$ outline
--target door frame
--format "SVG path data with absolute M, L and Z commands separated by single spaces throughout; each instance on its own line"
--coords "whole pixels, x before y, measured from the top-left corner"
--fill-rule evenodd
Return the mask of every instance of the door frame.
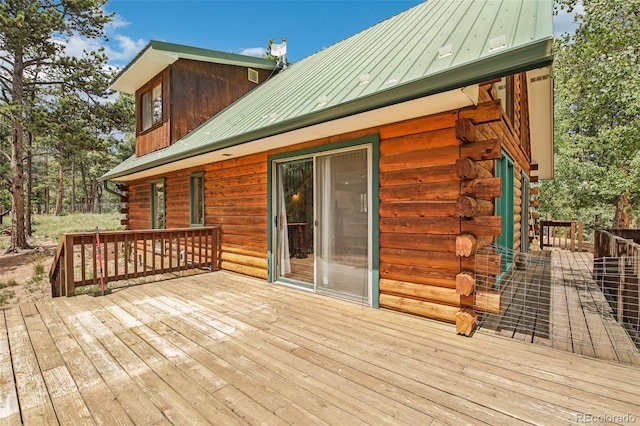
M 275 209 L 277 204 L 274 198 L 277 194 L 276 178 L 277 170 L 277 163 L 304 157 L 352 148 L 363 147 L 370 147 L 371 177 L 369 185 L 371 216 L 369 228 L 370 232 L 370 272 L 371 282 L 370 303 L 373 308 L 379 308 L 379 196 L 378 192 L 379 182 L 379 134 L 374 134 L 340 142 L 269 155 L 267 159 L 267 216 L 268 221 L 267 232 L 268 245 L 267 246 L 268 282 L 272 283 L 276 281 L 275 270 L 276 238 L 274 230 L 275 222 Z
M 502 149 L 502 157 L 495 162 L 495 175 L 501 178 L 501 196 L 496 199 L 495 206 L 495 214 L 502 218 L 501 234 L 496 239 L 496 247 L 501 256 L 501 272 L 496 279 L 496 284 L 498 288 L 502 280 L 513 267 L 514 260 L 514 239 L 515 233 L 514 224 L 514 198 L 515 176 L 515 162 L 507 152 Z

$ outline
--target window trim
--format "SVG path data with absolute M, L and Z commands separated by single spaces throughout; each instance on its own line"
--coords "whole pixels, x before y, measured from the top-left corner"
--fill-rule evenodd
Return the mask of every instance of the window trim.
M 197 172 L 190 175 L 190 197 L 189 195 L 190 203 L 190 227 L 205 227 L 205 191 L 204 184 L 205 186 L 204 172 Z M 197 223 L 194 221 L 195 213 L 195 205 L 194 180 L 198 178 L 202 178 L 201 189 L 201 213 L 202 223 Z
M 136 126 L 137 136 L 142 135 L 152 131 L 160 127 L 165 123 L 167 116 L 165 105 L 166 101 L 166 94 L 165 85 L 166 83 L 162 73 L 161 73 L 139 89 L 136 95 Z M 142 99 L 145 94 L 149 93 L 153 94 L 153 90 L 159 85 L 160 86 L 162 111 L 160 120 L 156 122 L 152 122 L 151 126 L 147 129 L 143 129 L 143 106 Z
M 150 211 L 151 221 L 151 229 L 166 229 L 166 187 L 165 178 L 160 178 L 162 179 L 157 179 L 150 182 L 151 201 L 150 205 L 151 209 Z M 164 201 L 163 216 L 164 228 L 157 228 L 156 217 L 156 209 L 157 209 L 155 193 L 156 193 L 156 184 L 162 184 L 164 195 Z

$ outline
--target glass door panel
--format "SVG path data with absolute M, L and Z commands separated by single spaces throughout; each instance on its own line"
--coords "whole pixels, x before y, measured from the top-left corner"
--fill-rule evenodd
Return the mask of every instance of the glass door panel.
M 318 292 L 331 293 L 354 300 L 367 301 L 369 297 L 369 203 L 368 152 L 366 148 L 357 150 L 319 156 L 316 159 L 316 265 L 316 288 Z
M 278 164 L 277 169 L 277 236 L 277 248 L 276 269 L 278 279 L 292 280 L 301 283 L 307 283 L 309 288 L 313 287 L 314 280 L 313 209 L 313 158 L 295 161 Z

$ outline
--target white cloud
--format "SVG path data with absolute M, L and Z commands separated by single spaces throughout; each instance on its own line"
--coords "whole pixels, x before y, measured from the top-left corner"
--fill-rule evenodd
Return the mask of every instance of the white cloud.
M 109 33 L 116 29 L 128 26 L 130 25 L 130 22 L 124 20 L 121 16 L 116 14 L 113 18 L 113 20 L 106 25 L 105 28 L 105 33 Z
M 146 41 L 142 39 L 135 40 L 129 37 L 118 34 L 115 34 L 110 37 L 110 42 L 106 43 L 101 39 L 90 39 L 78 36 L 73 36 L 64 41 L 58 41 L 65 46 L 65 53 L 70 56 L 79 57 L 83 56 L 83 51 L 96 51 L 100 48 L 103 47 L 110 63 L 117 63 L 126 62 L 133 58 L 146 45 Z
M 134 57 L 148 43 L 142 39 L 134 40 L 127 36 L 119 35 L 115 34 L 113 38 L 117 43 L 117 51 L 107 46 L 107 54 L 110 61 L 115 61 L 128 60 Z
M 262 57 L 266 52 L 266 48 L 260 47 L 255 47 L 251 48 L 246 48 L 240 51 L 239 53 L 243 55 L 258 57 Z
M 65 47 L 65 54 L 69 56 L 77 57 L 81 57 L 83 55 L 83 51 L 95 51 L 102 47 L 102 41 L 97 39 L 90 39 L 78 36 L 73 36 L 63 41 L 61 39 L 60 41 Z

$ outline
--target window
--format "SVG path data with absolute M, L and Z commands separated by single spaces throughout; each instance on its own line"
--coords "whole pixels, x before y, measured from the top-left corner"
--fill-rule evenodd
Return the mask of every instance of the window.
M 190 222 L 191 226 L 204 226 L 204 177 L 203 173 L 197 173 L 190 176 L 190 202 L 191 206 L 190 211 Z
M 152 229 L 165 229 L 165 220 L 166 216 L 165 209 L 165 188 L 164 179 L 160 180 L 154 181 L 151 184 L 151 225 Z
M 140 130 L 145 131 L 162 122 L 163 118 L 162 86 L 162 82 L 160 82 L 152 86 L 152 88 L 141 95 L 140 102 L 141 125 Z

